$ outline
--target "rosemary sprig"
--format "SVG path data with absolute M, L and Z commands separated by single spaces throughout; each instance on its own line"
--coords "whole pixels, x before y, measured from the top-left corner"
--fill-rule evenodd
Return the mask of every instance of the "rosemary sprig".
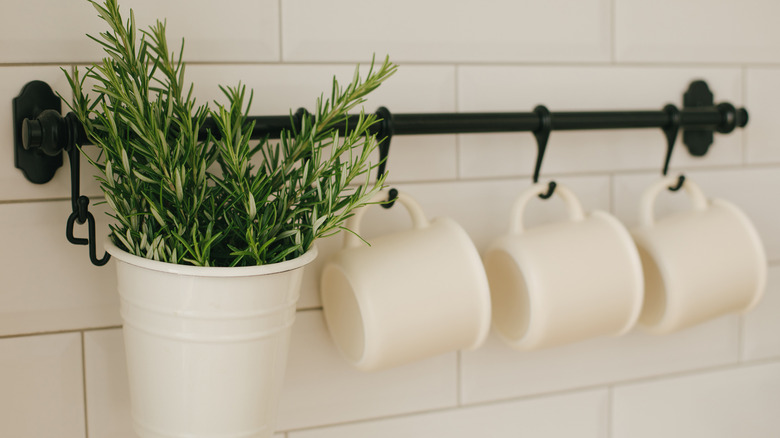
M 243 85 L 222 88 L 229 105 L 197 105 L 191 88 L 184 89 L 183 43 L 176 56 L 167 45 L 165 22 L 160 22 L 139 33 L 132 10 L 127 21 L 122 20 L 117 0 L 107 0 L 102 4 L 90 0 L 109 29 L 93 38 L 108 55 L 81 75 L 77 68 L 68 78 L 75 97 L 70 107 L 83 124 L 89 140 L 101 150 L 102 159 L 89 161 L 101 171 L 98 179 L 117 222 L 110 227 L 113 242 L 134 255 L 171 263 L 205 266 L 241 266 L 273 263 L 297 257 L 310 249 L 315 239 L 338 232 L 355 208 L 365 205 L 382 186 L 385 178 L 371 182 L 370 173 L 377 165 L 369 161 L 377 142 L 370 128 L 377 120 L 375 115 L 361 113 L 357 122 L 341 136 L 336 128 L 348 122 L 348 112 L 358 107 L 369 93 L 395 72 L 396 67 L 386 59 L 377 69 L 373 63 L 364 80 L 357 69 L 351 82 L 343 88 L 334 77 L 330 98 L 319 97 L 314 114 L 304 116 L 300 130 L 285 130 L 277 143 L 264 138 L 257 143 L 249 138 L 253 128 L 246 115 L 253 96 Z M 217 130 L 201 140 L 198 135 L 208 116 L 214 120 Z M 263 164 L 254 167 L 251 159 L 259 154 Z M 89 80 L 93 94 L 85 92 Z

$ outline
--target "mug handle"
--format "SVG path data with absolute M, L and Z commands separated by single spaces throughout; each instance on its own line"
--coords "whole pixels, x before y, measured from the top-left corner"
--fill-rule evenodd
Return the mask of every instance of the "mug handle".
M 677 184 L 678 177 L 669 176 L 658 181 L 646 189 L 642 196 L 640 203 L 639 221 L 641 227 L 652 227 L 654 223 L 654 206 L 657 196 L 668 187 Z M 692 203 L 694 210 L 699 211 L 706 210 L 708 203 L 707 199 L 700 187 L 688 178 L 686 178 L 682 186 L 688 195 Z
M 405 206 L 410 215 L 412 222 L 412 227 L 416 229 L 420 229 L 428 227 L 430 223 L 425 216 L 421 207 L 415 200 L 402 192 L 398 192 L 396 200 Z M 347 232 L 345 236 L 345 248 L 353 248 L 361 246 L 364 242 L 359 237 L 359 225 L 367 209 L 371 205 L 367 205 L 355 211 L 353 216 L 346 220 L 345 227 L 353 232 Z M 369 201 L 373 203 L 388 200 L 388 191 L 382 190 Z
M 511 218 L 511 228 L 510 232 L 513 234 L 520 234 L 525 230 L 522 222 L 525 209 L 529 201 L 538 195 L 546 192 L 548 188 L 547 183 L 536 183 L 522 193 L 513 206 Z M 580 221 L 584 219 L 584 211 L 582 205 L 573 192 L 558 182 L 554 194 L 560 196 L 568 208 L 570 221 Z

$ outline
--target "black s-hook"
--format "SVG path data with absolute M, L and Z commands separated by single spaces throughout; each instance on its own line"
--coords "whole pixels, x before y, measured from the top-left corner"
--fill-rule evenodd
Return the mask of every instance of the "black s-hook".
M 539 105 L 533 110 L 539 117 L 539 128 L 533 131 L 537 144 L 537 157 L 534 170 L 533 179 L 534 184 L 538 183 L 539 175 L 542 162 L 546 149 L 552 127 L 551 113 L 544 105 Z M 549 184 L 547 192 L 538 196 L 543 199 L 549 199 L 553 194 L 557 185 L 553 180 Z
M 378 127 L 376 134 L 380 156 L 377 174 L 377 180 L 385 174 L 390 144 L 393 135 L 392 116 L 391 112 L 384 106 L 377 109 L 376 114 L 379 120 L 377 123 Z M 394 204 L 398 195 L 398 191 L 394 188 L 390 188 L 389 193 L 388 200 L 380 205 L 384 208 L 391 208 Z
M 80 152 L 75 143 L 75 139 L 70 139 L 67 151 L 69 158 L 71 174 L 71 190 L 72 212 L 67 221 L 66 228 L 66 237 L 70 243 L 78 245 L 88 245 L 90 261 L 96 266 L 103 266 L 109 261 L 110 255 L 106 253 L 101 259 L 97 259 L 96 236 L 96 228 L 94 216 L 88 210 L 89 198 L 80 194 Z M 74 229 L 77 222 L 80 226 L 87 222 L 88 228 L 88 239 L 74 237 Z M 65 116 L 66 123 L 75 123 L 75 114 L 70 113 Z M 74 129 L 70 132 L 77 132 Z
M 669 104 L 662 109 L 669 115 L 669 122 L 666 126 L 662 128 L 667 140 L 667 150 L 663 168 L 662 175 L 666 176 L 668 172 L 669 164 L 679 130 L 681 121 L 680 111 L 675 105 Z M 669 191 L 677 191 L 681 189 L 685 180 L 685 175 L 679 175 L 677 184 L 669 187 Z

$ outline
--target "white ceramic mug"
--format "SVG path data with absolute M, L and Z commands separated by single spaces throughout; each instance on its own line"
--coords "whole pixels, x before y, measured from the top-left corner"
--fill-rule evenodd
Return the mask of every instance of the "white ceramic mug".
M 522 225 L 523 214 L 530 200 L 547 190 L 547 184 L 536 184 L 521 194 L 512 211 L 510 233 L 496 240 L 485 253 L 484 260 L 491 288 L 493 311 L 493 325 L 499 336 L 511 346 L 520 350 L 533 350 L 561 345 L 605 335 L 620 335 L 631 329 L 637 320 L 642 302 L 642 270 L 638 253 L 629 233 L 621 223 L 610 214 L 600 211 L 585 214 L 580 202 L 570 190 L 559 183 L 554 193 L 564 201 L 569 211 L 569 219 L 526 229 Z
M 466 232 L 450 218 L 438 218 L 428 221 L 418 203 L 404 193 L 398 193 L 398 203 L 410 212 L 413 228 L 372 239 L 369 247 L 351 232 L 345 235 L 345 247 L 326 262 L 321 276 L 321 292 L 324 315 L 331 335 L 338 348 L 349 361 L 361 370 L 375 370 L 400 365 L 453 350 L 477 348 L 484 341 L 490 328 L 490 295 L 486 276 L 478 252 Z M 360 232 L 360 222 L 366 207 L 358 210 L 345 226 L 356 233 Z M 374 201 L 387 199 L 387 192 L 381 192 Z
M 658 219 L 654 219 L 654 204 L 658 195 L 676 182 L 676 177 L 659 180 L 646 190 L 640 201 L 640 226 L 632 232 L 643 263 L 645 279 L 645 301 L 639 324 L 656 333 L 670 333 L 731 312 L 747 311 L 757 303 L 762 295 L 766 285 L 767 265 L 766 256 L 758 234 L 747 216 L 734 205 L 723 200 L 708 200 L 696 184 L 686 178 L 683 187 L 693 205 L 692 209 Z

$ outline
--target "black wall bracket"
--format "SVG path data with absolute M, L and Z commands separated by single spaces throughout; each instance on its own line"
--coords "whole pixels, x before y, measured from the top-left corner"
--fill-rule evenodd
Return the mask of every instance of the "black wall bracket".
M 716 107 L 721 115 L 721 120 L 713 125 L 702 127 L 691 127 L 683 128 L 683 142 L 693 156 L 704 156 L 713 142 L 714 132 L 729 133 L 737 127 L 744 127 L 748 120 L 748 112 L 743 108 L 737 109 L 729 103 L 714 104 L 714 96 L 706 82 L 698 80 L 691 83 L 683 98 L 683 109 L 687 110 L 688 114 L 695 114 L 697 110 Z
M 26 120 L 37 120 L 47 109 L 59 115 L 61 111 L 61 100 L 52 90 L 47 83 L 40 81 L 33 81 L 26 84 L 19 95 L 13 99 L 13 115 L 14 157 L 15 167 L 21 169 L 27 179 L 35 184 L 44 184 L 51 180 L 57 170 L 63 165 L 62 149 L 53 151 L 49 149 L 39 148 L 28 148 L 24 147 L 33 143 L 39 144 L 56 142 L 58 123 L 46 124 L 47 127 L 53 127 L 45 133 L 49 138 L 45 140 L 41 138 L 30 138 L 31 132 L 27 129 L 23 129 Z M 44 135 L 43 131 L 37 131 L 32 135 Z

